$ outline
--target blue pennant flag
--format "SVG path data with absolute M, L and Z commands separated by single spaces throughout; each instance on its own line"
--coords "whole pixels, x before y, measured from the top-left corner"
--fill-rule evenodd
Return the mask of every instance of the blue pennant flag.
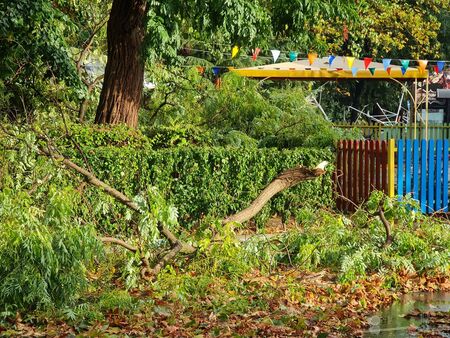
M 387 70 L 391 63 L 392 59 L 384 59 L 382 60 L 384 68 L 387 72 Z
M 337 56 L 331 55 L 330 55 L 328 60 L 329 66 L 330 68 L 331 66 L 334 61 L 336 57 Z
M 215 76 L 218 76 L 220 71 L 220 67 L 212 67 L 212 70 Z
M 357 75 L 358 69 L 355 65 L 351 70 L 352 70 L 352 75 L 355 76 Z
M 406 69 L 403 65 L 401 68 L 402 75 L 406 75 L 405 74 L 407 70 L 407 67 Z
M 445 61 L 438 61 L 437 64 L 438 71 L 439 73 L 442 72 L 445 66 Z

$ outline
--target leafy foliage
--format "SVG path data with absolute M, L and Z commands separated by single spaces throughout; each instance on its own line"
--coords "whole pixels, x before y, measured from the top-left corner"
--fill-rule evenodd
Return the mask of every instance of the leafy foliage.
M 86 269 L 98 247 L 93 225 L 82 225 L 75 208 L 78 199 L 75 192 L 69 189 L 58 190 L 53 186 L 49 192 L 47 204 L 40 207 L 35 205 L 32 198 L 25 192 L 15 192 L 9 189 L 1 189 L 0 194 L 0 258 L 2 262 L 0 269 L 0 302 L 2 311 L 9 310 L 52 307 L 72 304 L 82 290 L 87 286 Z

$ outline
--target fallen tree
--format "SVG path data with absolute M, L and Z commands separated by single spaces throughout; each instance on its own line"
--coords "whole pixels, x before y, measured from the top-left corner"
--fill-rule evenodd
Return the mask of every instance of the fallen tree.
M 273 196 L 280 192 L 296 185 L 303 181 L 315 179 L 325 173 L 325 166 L 329 163 L 325 161 L 312 169 L 301 166 L 289 169 L 283 172 L 271 182 L 247 208 L 237 213 L 226 218 L 221 222 L 225 223 L 234 222 L 243 223 L 249 220 L 256 215 Z M 88 183 L 102 190 L 119 202 L 137 213 L 143 213 L 137 204 L 124 194 L 97 178 L 93 173 L 86 169 L 81 167 L 69 159 L 59 154 L 48 139 L 43 137 L 48 146 L 39 148 L 40 154 L 56 160 L 71 169 L 82 175 Z M 168 229 L 163 224 L 158 223 L 158 231 L 170 242 L 170 248 L 155 264 L 152 269 L 147 258 L 143 252 L 141 258 L 142 265 L 141 276 L 146 279 L 156 276 L 163 267 L 173 259 L 179 253 L 183 253 L 190 254 L 196 251 L 195 247 L 181 241 Z M 100 242 L 118 245 L 132 252 L 143 251 L 136 247 L 120 239 L 109 237 L 99 237 Z

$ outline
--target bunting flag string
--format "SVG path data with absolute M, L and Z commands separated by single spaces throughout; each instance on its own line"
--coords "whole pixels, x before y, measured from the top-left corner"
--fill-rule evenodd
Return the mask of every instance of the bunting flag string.
M 238 46 L 234 46 L 232 49 L 231 57 L 232 59 L 236 57 L 239 51 L 239 47 Z
M 279 51 L 281 50 L 271 50 L 271 51 L 273 58 L 275 64 L 281 52 Z
M 257 58 L 261 50 L 261 49 L 257 47 L 258 48 L 253 49 L 252 52 L 252 60 L 255 61 L 256 61 Z
M 291 62 L 296 61 L 297 59 L 298 53 L 294 51 L 291 51 L 289 54 L 289 58 Z
M 330 68 L 332 64 L 336 57 L 337 56 L 331 55 L 330 55 L 328 59 L 329 66 Z
M 364 60 L 364 65 L 366 70 L 367 70 L 371 62 L 372 62 L 373 58 L 367 57 L 365 57 Z
M 353 64 L 355 60 L 355 57 L 349 57 L 347 56 L 346 58 L 349 70 L 350 69 L 352 69 Z
M 419 70 L 419 72 L 423 74 L 425 72 L 428 62 L 427 60 L 418 60 Z
M 317 53 L 309 53 L 308 56 L 309 64 L 312 65 L 317 58 L 318 57 Z

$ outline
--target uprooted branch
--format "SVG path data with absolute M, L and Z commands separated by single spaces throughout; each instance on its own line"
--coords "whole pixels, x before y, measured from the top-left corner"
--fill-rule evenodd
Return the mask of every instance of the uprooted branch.
M 233 215 L 229 216 L 223 220 L 223 223 L 235 222 L 242 223 L 247 221 L 254 217 L 274 195 L 284 190 L 294 186 L 303 181 L 315 179 L 325 173 L 325 167 L 329 162 L 323 161 L 318 166 L 313 169 L 311 169 L 300 166 L 287 170 L 282 173 L 271 182 L 247 208 Z

